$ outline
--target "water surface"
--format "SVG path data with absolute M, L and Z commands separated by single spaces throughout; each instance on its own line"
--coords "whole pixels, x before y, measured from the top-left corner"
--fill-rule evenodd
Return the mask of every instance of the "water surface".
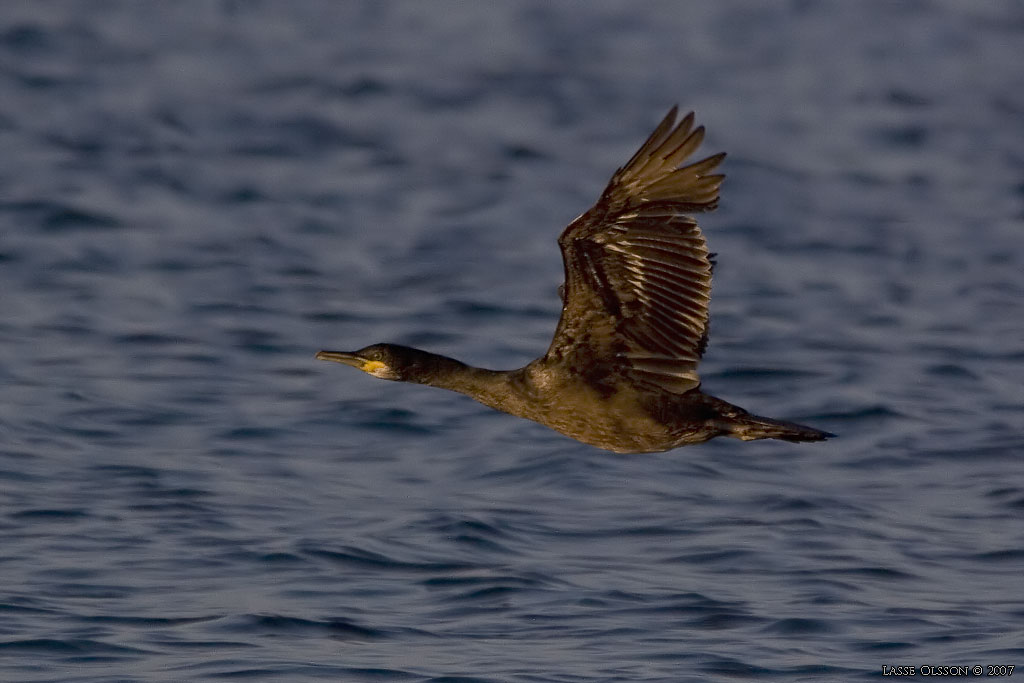
M 1024 75 L 1019 67 L 1024 15 L 1018 3 L 615 3 L 108 3 L 3 3 L 0 25 L 0 380 L 0 679 L 16 681 L 226 680 L 557 681 L 855 680 L 880 676 L 883 665 L 1024 664 L 1024 371 Z M 386 383 L 311 358 L 318 348 L 353 348 L 381 340 L 416 345 L 487 367 L 515 368 L 546 350 L 557 319 L 561 264 L 555 241 L 675 101 L 708 126 L 707 153 L 728 150 L 722 208 L 701 220 L 718 260 L 704 388 L 748 409 L 837 431 L 841 438 L 818 445 L 717 441 L 660 455 L 615 456 L 436 389 Z

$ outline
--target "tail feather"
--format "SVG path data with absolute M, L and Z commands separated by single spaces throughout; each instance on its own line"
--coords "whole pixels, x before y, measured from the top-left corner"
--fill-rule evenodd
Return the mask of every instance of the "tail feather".
M 725 426 L 725 435 L 743 440 L 752 440 L 772 438 L 792 442 L 809 442 L 820 441 L 837 436 L 834 434 L 803 425 L 746 413 L 734 416 Z
M 809 442 L 820 441 L 837 436 L 831 433 L 796 423 L 778 420 L 750 413 L 740 407 L 718 398 L 698 391 L 694 390 L 704 412 L 706 423 L 710 429 L 716 431 L 716 436 L 726 436 L 742 440 L 775 439 L 793 442 Z

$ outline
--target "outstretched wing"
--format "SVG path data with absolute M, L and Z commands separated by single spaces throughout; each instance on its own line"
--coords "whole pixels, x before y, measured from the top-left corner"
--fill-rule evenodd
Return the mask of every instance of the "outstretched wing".
M 714 209 L 723 175 L 711 173 L 726 155 L 721 153 L 682 167 L 703 141 L 704 127 L 693 128 L 694 116 L 691 112 L 676 125 L 677 110 L 675 106 L 626 165 L 617 171 L 595 206 L 571 223 L 559 237 L 565 269 L 565 279 L 562 315 L 546 359 L 563 363 L 587 378 L 597 366 L 626 374 L 636 381 L 681 394 L 700 385 L 697 365 L 706 345 L 712 264 L 703 234 L 694 219 L 686 214 Z

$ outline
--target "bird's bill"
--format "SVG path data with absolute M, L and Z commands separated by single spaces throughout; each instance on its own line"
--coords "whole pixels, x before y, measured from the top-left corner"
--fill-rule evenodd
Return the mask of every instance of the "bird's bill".
M 337 351 L 321 350 L 316 353 L 315 358 L 318 360 L 322 360 L 336 362 L 359 368 L 368 361 L 353 353 Z
M 336 362 L 351 366 L 368 373 L 372 373 L 385 365 L 379 361 L 366 359 L 356 354 L 348 352 L 320 350 L 316 353 L 315 359 Z

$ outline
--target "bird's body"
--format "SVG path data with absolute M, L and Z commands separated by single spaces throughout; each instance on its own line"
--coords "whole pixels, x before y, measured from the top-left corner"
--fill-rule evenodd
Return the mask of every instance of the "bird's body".
M 794 441 L 818 441 L 833 435 L 812 428 L 757 416 L 701 391 L 697 365 L 706 346 L 712 263 L 702 232 L 690 214 L 715 208 L 723 175 L 710 174 L 726 155 L 719 154 L 680 168 L 703 140 L 703 127 L 693 128 L 692 112 L 676 126 L 674 108 L 630 161 L 616 173 L 595 206 L 572 222 L 559 237 L 565 268 L 561 317 L 548 353 L 522 368 L 506 372 L 474 368 L 447 357 L 398 345 L 378 344 L 353 352 L 320 351 L 316 358 L 349 364 L 381 378 L 426 384 L 463 393 L 492 408 L 539 422 L 582 442 L 616 452 L 654 452 L 697 443 L 722 435 L 746 440 L 772 438 Z

